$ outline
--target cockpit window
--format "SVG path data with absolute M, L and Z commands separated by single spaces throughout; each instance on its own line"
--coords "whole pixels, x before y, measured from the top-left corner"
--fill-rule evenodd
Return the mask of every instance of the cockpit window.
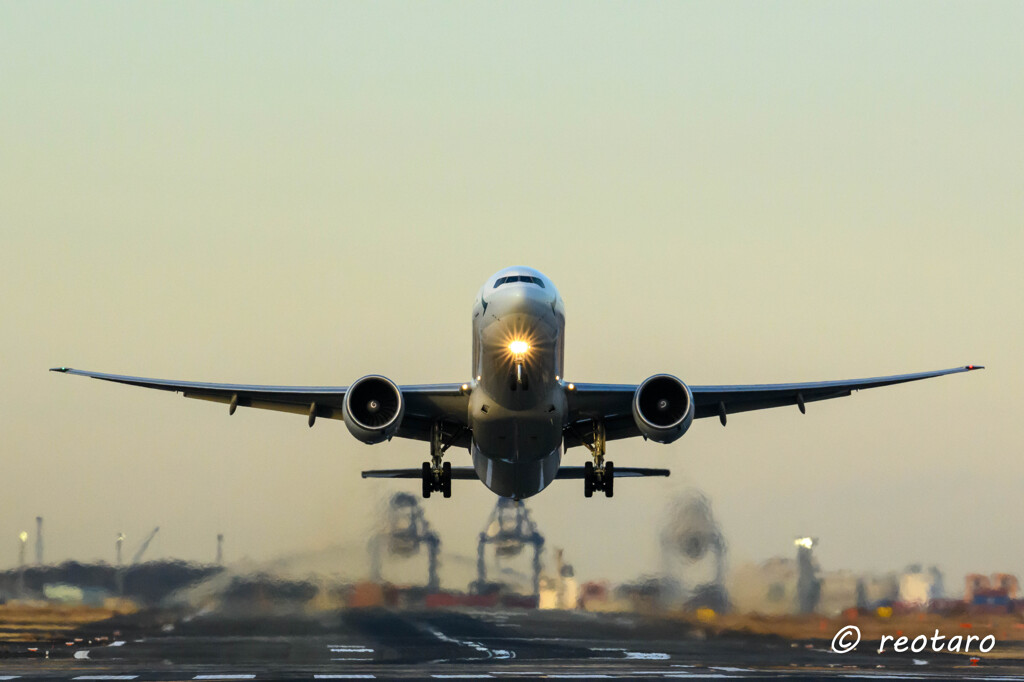
M 545 284 L 541 278 L 537 277 L 521 275 L 522 276 L 511 276 L 501 277 L 496 280 L 492 288 L 497 288 L 505 283 L 520 282 L 531 283 L 540 286 L 541 288 L 545 288 Z

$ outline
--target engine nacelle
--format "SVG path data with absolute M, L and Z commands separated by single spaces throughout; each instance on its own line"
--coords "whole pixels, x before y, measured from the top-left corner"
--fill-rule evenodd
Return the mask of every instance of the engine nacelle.
M 644 437 L 659 443 L 671 443 L 683 435 L 692 423 L 695 411 L 692 393 L 687 385 L 673 375 L 659 374 L 650 377 L 640 384 L 633 397 L 632 410 L 635 422 Z
M 348 387 L 343 404 L 343 420 L 353 436 L 364 443 L 374 444 L 389 440 L 397 433 L 404 414 L 404 400 L 399 387 L 387 378 L 377 375 L 370 375 L 361 378 Z

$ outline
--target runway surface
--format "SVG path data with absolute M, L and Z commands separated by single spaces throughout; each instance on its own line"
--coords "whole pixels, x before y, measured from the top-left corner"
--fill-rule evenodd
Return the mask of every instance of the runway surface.
M 770 636 L 724 635 L 711 637 L 681 621 L 636 615 L 514 610 L 448 610 L 426 611 L 352 610 L 319 617 L 231 618 L 209 615 L 175 621 L 158 613 L 93 624 L 57 643 L 5 643 L 0 646 L 0 680 L 132 680 L 419 679 L 630 679 L 816 678 L 825 676 L 857 679 L 1024 679 L 1024 659 L 998 647 L 974 665 L 965 655 L 876 653 L 871 643 L 862 643 L 855 653 L 833 654 L 827 641 L 792 641 Z

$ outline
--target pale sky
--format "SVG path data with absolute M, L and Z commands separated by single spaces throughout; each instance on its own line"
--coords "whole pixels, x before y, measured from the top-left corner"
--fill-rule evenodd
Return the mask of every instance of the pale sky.
M 0 4 L 0 354 L 0 567 L 17 562 L 17 533 L 46 517 L 48 559 L 112 560 L 115 536 L 124 530 L 130 551 L 153 525 L 162 529 L 148 556 L 212 560 L 217 532 L 225 532 L 227 559 L 262 559 L 365 540 L 378 500 L 419 483 L 361 480 L 362 468 L 415 467 L 428 455 L 423 443 L 359 444 L 340 422 L 243 409 L 230 419 L 224 406 L 47 372 L 54 365 L 163 378 L 277 384 L 346 384 L 369 372 L 407 383 L 468 380 L 471 300 L 489 274 L 511 264 L 531 265 L 553 278 L 567 304 L 566 378 L 634 383 L 667 371 L 693 384 L 826 380 L 985 364 L 987 371 L 865 392 L 827 403 L 733 416 L 727 428 L 702 419 L 677 443 L 612 442 L 608 457 L 620 465 L 669 467 L 672 478 L 619 482 L 614 499 L 584 499 L 580 482 L 559 482 L 528 503 L 550 546 L 564 547 L 580 578 L 630 579 L 658 568 L 657 522 L 675 493 L 696 486 L 709 496 L 735 562 L 792 554 L 794 536 L 817 535 L 823 569 L 890 570 L 915 562 L 943 566 L 954 591 L 967 571 L 1024 573 L 1022 533 L 1024 338 L 1024 5 L 1017 3 L 275 3 L 28 3 Z M 456 481 L 453 499 L 425 500 L 427 516 L 450 551 L 470 555 L 495 497 L 480 484 Z M 563 462 L 580 466 L 586 452 L 577 448 Z

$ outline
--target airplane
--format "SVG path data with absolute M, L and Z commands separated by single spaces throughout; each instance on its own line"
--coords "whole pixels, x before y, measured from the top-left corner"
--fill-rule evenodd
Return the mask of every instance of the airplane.
M 852 395 L 854 391 L 981 369 L 975 365 L 919 373 L 850 380 L 778 384 L 690 386 L 672 374 L 656 374 L 637 384 L 576 383 L 565 380 L 564 359 L 565 304 L 551 280 L 535 269 L 511 266 L 494 274 L 482 286 L 472 308 L 472 372 L 470 382 L 401 386 L 381 375 L 366 375 L 347 387 L 309 386 L 273 386 L 173 381 L 110 374 L 60 367 L 50 370 L 148 388 L 178 392 L 187 397 L 228 404 L 230 415 L 240 406 L 304 414 L 311 428 L 318 418 L 341 419 L 356 440 L 375 445 L 396 437 L 428 441 L 430 459 L 419 468 L 364 471 L 363 478 L 421 478 L 424 499 L 436 492 L 450 498 L 452 480 L 479 480 L 497 495 L 519 500 L 536 495 L 557 479 L 583 479 L 585 498 L 599 491 L 612 498 L 615 478 L 669 476 L 667 469 L 620 467 L 605 459 L 608 441 L 636 437 L 668 445 L 686 433 L 695 419 L 718 417 L 724 427 L 730 414 L 793 405 L 805 414 L 807 403 Z M 593 458 L 582 467 L 560 466 L 563 453 L 574 447 L 585 447 Z M 474 466 L 453 468 L 443 457 L 451 447 L 468 448 Z

